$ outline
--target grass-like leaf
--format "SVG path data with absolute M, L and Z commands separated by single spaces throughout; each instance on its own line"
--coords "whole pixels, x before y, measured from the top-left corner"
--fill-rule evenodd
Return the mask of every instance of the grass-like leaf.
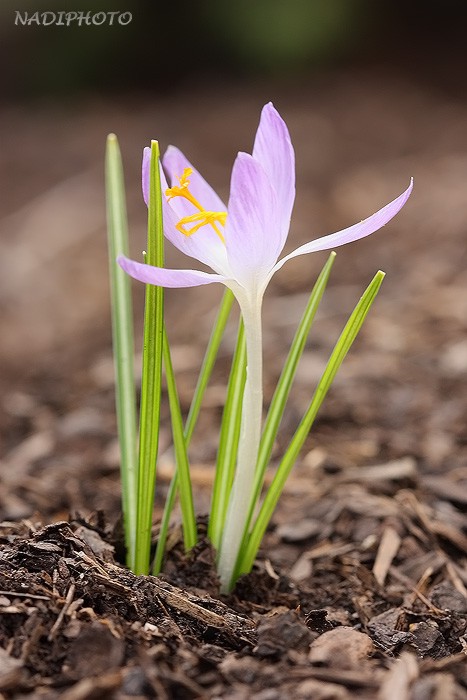
M 185 436 L 188 444 L 191 440 L 192 436 L 199 414 L 203 398 L 216 361 L 219 349 L 231 311 L 233 303 L 235 298 L 231 290 L 226 288 L 223 295 L 219 309 L 207 347 L 197 382 L 194 394 L 190 407 L 185 427 Z
M 185 426 L 184 433 L 187 449 L 190 443 L 196 425 L 205 391 L 212 373 L 219 349 L 231 311 L 235 295 L 227 288 L 224 293 L 206 350 Z M 153 567 L 153 574 L 157 575 L 161 572 L 170 519 L 175 503 L 178 490 L 178 472 L 176 471 L 171 481 L 165 503 L 156 550 Z
M 122 504 L 128 568 L 133 568 L 135 563 L 135 543 L 137 524 L 137 450 L 136 401 L 134 377 L 134 350 L 133 317 L 130 279 L 116 263 L 117 254 L 128 254 L 128 229 L 123 169 L 121 155 L 117 138 L 113 133 L 107 137 L 106 156 L 106 188 L 109 264 L 111 300 L 112 331 L 114 355 L 116 395 L 116 408 L 121 459 Z
M 308 435 L 318 411 L 331 385 L 342 362 L 354 341 L 364 321 L 384 279 L 384 272 L 378 271 L 352 313 L 336 344 L 310 404 L 291 441 L 280 463 L 273 480 L 267 492 L 245 548 L 238 562 L 236 570 L 236 577 L 251 570 L 263 537 L 288 477 L 293 466 Z
M 208 535 L 214 547 L 219 550 L 231 490 L 234 476 L 239 442 L 241 423 L 242 403 L 246 377 L 246 347 L 243 324 L 240 319 L 236 347 L 230 373 L 220 432 L 219 443 L 208 530 Z
M 336 256 L 336 252 L 331 252 L 313 288 L 296 332 L 273 396 L 263 429 L 255 475 L 254 487 L 250 499 L 249 514 L 244 533 L 242 545 L 240 549 L 240 556 L 247 543 L 250 525 L 262 490 L 265 475 L 274 444 L 296 372 L 299 361 L 301 357 L 314 319 L 328 282 L 332 267 Z
M 164 329 L 163 348 L 163 355 L 170 409 L 176 461 L 176 472 L 178 476 L 178 485 L 180 496 L 185 551 L 190 549 L 197 543 L 197 531 L 192 492 L 190 469 L 187 453 L 187 446 L 184 431 L 183 422 L 172 364 L 169 345 L 166 333 Z
M 161 573 L 169 527 L 170 525 L 170 519 L 175 503 L 178 491 L 178 472 L 175 471 L 170 483 L 165 502 L 163 514 L 161 521 L 154 559 L 152 569 L 152 575 L 157 576 Z
M 138 482 L 138 509 L 135 565 L 134 569 L 136 574 L 148 574 L 149 570 L 153 505 L 155 488 L 159 430 L 163 346 L 164 300 L 164 288 L 146 284 L 141 396 L 140 415 L 140 432 Z M 151 141 L 150 190 L 148 213 L 148 236 L 146 262 L 151 265 L 162 267 L 164 263 L 162 205 L 159 166 L 159 147 L 157 141 Z

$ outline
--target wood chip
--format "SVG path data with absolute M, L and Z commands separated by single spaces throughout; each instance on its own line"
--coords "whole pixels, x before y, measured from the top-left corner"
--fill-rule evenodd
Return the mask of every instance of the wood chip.
M 345 469 L 339 477 L 339 481 L 370 481 L 393 480 L 399 480 L 409 478 L 414 480 L 417 476 L 417 467 L 415 459 L 411 457 L 403 457 L 403 458 L 391 461 L 386 463 L 364 467 Z
M 121 671 L 112 671 L 96 677 L 92 677 L 81 680 L 61 695 L 62 700 L 91 700 L 94 698 L 108 696 L 108 693 L 121 685 L 122 677 Z
M 322 523 L 315 519 L 305 518 L 297 522 L 285 523 L 277 528 L 277 535 L 285 542 L 293 543 L 297 542 L 301 542 L 317 535 L 321 533 L 323 528 Z
M 35 433 L 24 440 L 16 447 L 10 451 L 0 464 L 0 475 L 3 483 L 13 483 L 17 484 L 19 476 L 25 476 L 28 472 L 33 462 L 47 456 L 53 451 L 55 444 L 55 440 L 50 431 L 44 431 Z
M 330 542 L 321 543 L 304 554 L 310 560 L 322 558 L 322 557 L 331 558 L 346 554 L 354 550 L 355 546 L 352 544 L 345 544 L 341 542 L 332 543 Z
M 7 690 L 14 687 L 18 682 L 21 676 L 21 671 L 24 663 L 19 659 L 12 657 L 0 646 L 0 690 Z
M 467 554 L 467 536 L 460 531 L 444 522 L 435 519 L 431 524 L 432 532 L 447 539 L 457 547 L 464 553 Z
M 414 680 L 418 677 L 419 671 L 417 660 L 413 655 L 403 651 L 400 657 L 391 668 L 382 684 L 381 689 L 378 695 L 378 700 L 410 700 L 410 687 Z
M 398 551 L 401 543 L 401 538 L 394 528 L 388 526 L 384 530 L 378 550 L 373 568 L 373 573 L 377 582 L 381 587 L 383 585 L 392 562 Z
M 345 688 L 334 683 L 328 683 L 315 679 L 308 679 L 301 682 L 295 689 L 295 697 L 299 700 L 308 700 L 311 698 L 320 698 L 323 700 L 326 698 L 334 700 L 347 700 L 351 697 Z
M 467 504 L 467 486 L 453 481 L 448 481 L 445 477 L 426 476 L 421 481 L 421 485 L 442 498 L 459 503 Z
M 311 644 L 308 658 L 311 663 L 342 669 L 355 669 L 367 661 L 369 656 L 374 650 L 373 643 L 369 636 L 363 633 L 359 632 L 348 626 L 341 626 L 323 633 Z
M 303 581 L 310 577 L 313 570 L 313 566 L 311 561 L 307 554 L 300 556 L 292 567 L 289 573 L 290 578 L 291 578 L 298 582 Z
M 347 686 L 352 688 L 354 687 L 375 688 L 379 687 L 379 672 L 374 672 L 372 668 L 368 674 L 363 673 L 361 669 L 355 670 L 351 670 L 335 668 L 302 668 L 298 667 L 290 670 L 290 675 L 296 678 L 305 676 Z

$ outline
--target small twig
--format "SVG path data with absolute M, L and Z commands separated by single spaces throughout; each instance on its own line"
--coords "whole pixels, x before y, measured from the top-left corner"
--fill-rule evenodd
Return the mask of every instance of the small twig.
M 90 567 L 97 569 L 101 575 L 107 579 L 109 579 L 109 576 L 106 570 L 99 564 L 97 560 L 93 559 L 87 555 L 82 551 L 80 551 L 75 554 L 86 563 L 90 565 Z
M 389 571 L 394 578 L 410 588 L 413 593 L 423 602 L 432 613 L 436 615 L 445 616 L 445 611 L 441 610 L 431 603 L 428 598 L 421 593 L 408 577 L 403 574 L 394 567 L 391 567 Z
M 432 566 L 428 566 L 424 571 L 417 582 L 414 588 L 412 598 L 409 604 L 413 605 L 416 597 L 420 595 L 424 595 L 423 591 L 426 590 L 426 585 L 430 578 L 433 576 L 434 570 Z
M 445 564 L 446 570 L 453 584 L 457 591 L 467 598 L 467 589 L 457 571 L 455 566 L 453 562 L 446 560 Z
M 210 626 L 218 628 L 224 628 L 226 623 L 223 617 L 192 602 L 185 598 L 181 595 L 165 589 L 155 584 L 158 596 L 163 599 L 165 603 L 183 613 L 188 615 L 193 618 Z
M 153 584 L 158 596 L 169 606 L 207 625 L 218 628 L 224 628 L 230 625 L 224 617 L 205 608 L 192 601 L 180 594 L 159 584 L 154 580 Z M 250 619 L 239 616 L 228 610 L 230 619 L 234 618 L 237 623 L 251 630 L 256 626 Z
M 23 592 L 0 590 L 0 595 L 20 597 L 35 599 L 40 600 L 46 600 L 46 601 L 50 600 L 50 597 L 41 595 Z
M 274 580 L 279 580 L 280 576 L 276 573 L 270 560 L 266 559 L 264 562 L 265 569 L 268 575 Z
M 93 577 L 96 580 L 106 587 L 113 590 L 117 594 L 130 597 L 134 597 L 134 592 L 126 586 L 112 579 L 108 576 L 104 576 L 99 573 L 94 572 Z
M 63 620 L 66 613 L 72 603 L 76 587 L 74 583 L 72 583 L 67 593 L 63 607 L 60 612 L 53 626 L 52 627 L 48 636 L 48 640 L 49 642 L 54 640 Z

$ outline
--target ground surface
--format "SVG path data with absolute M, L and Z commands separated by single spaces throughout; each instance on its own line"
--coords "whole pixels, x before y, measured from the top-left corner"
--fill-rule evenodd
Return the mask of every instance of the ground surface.
M 208 698 L 436 700 L 467 699 L 466 629 L 467 621 L 467 437 L 467 293 L 465 180 L 467 173 L 467 105 L 455 96 L 383 75 L 364 72 L 285 89 L 228 89 L 223 100 L 211 93 L 147 100 L 35 108 L 34 117 L 18 108 L 3 109 L 0 126 L 10 134 L 3 163 L 5 187 L 0 265 L 1 375 L 0 435 L 3 456 L 0 466 L 0 692 L 6 698 Z M 299 369 L 294 393 L 273 458 L 279 457 L 308 402 L 319 374 L 350 309 L 378 267 L 389 273 L 379 297 L 324 406 L 274 518 L 255 569 L 228 599 L 219 597 L 208 544 L 200 543 L 196 558 L 184 560 L 175 524 L 163 579 L 136 578 L 121 566 L 118 469 L 108 313 L 101 155 L 106 131 L 118 132 L 125 156 L 135 255 L 144 245 L 144 211 L 138 189 L 139 152 L 150 136 L 181 146 L 225 195 L 228 188 L 229 168 L 236 150 L 249 149 L 261 104 L 272 97 L 287 120 L 297 152 L 298 194 L 290 247 L 359 220 L 401 192 L 413 174 L 417 190 L 403 213 L 380 234 L 339 251 L 331 282 Z M 325 258 L 297 258 L 272 283 L 265 308 L 266 399 L 270 397 L 306 296 Z M 219 294 L 208 289 L 168 293 L 167 310 L 182 403 L 187 409 Z M 193 444 L 193 476 L 199 512 L 206 513 L 226 374 L 235 334 L 234 324 L 226 337 Z M 163 423 L 156 522 L 173 467 L 166 408 Z M 167 262 L 182 264 L 171 252 Z

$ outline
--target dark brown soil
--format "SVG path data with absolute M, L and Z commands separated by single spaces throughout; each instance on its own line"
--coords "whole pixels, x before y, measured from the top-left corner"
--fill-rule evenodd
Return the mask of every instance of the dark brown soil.
M 163 577 L 137 577 L 115 562 L 111 536 L 101 515 L 89 522 L 78 518 L 41 527 L 31 521 L 1 523 L 0 634 L 2 649 L 0 684 L 4 697 L 35 697 L 76 699 L 106 697 L 205 698 L 227 697 L 280 698 L 351 697 L 374 698 L 410 697 L 443 697 L 465 698 L 467 605 L 457 556 L 466 549 L 466 537 L 453 521 L 438 519 L 436 513 L 452 510 L 452 501 L 435 495 L 418 501 L 416 492 L 396 486 L 400 480 L 412 480 L 399 463 L 399 475 L 385 481 L 385 495 L 374 495 L 359 484 L 347 485 L 347 497 L 335 478 L 324 477 L 329 494 L 301 522 L 276 528 L 266 540 L 264 550 L 277 556 L 260 560 L 253 573 L 243 578 L 231 596 L 220 599 L 210 546 L 204 540 L 187 559 L 176 540 Z M 319 510 L 329 513 L 318 537 Z M 292 567 L 284 565 L 285 558 L 296 559 Z
M 10 136 L 4 155 L 5 184 L 0 265 L 1 374 L 0 435 L 3 456 L 0 465 L 0 699 L 113 698 L 272 700 L 465 700 L 467 696 L 467 438 L 467 296 L 466 251 L 467 102 L 393 77 L 364 73 L 330 76 L 326 83 L 283 89 L 263 86 L 252 89 L 179 96 L 130 105 L 85 103 L 78 109 L 39 107 L 32 115 L 13 107 L 0 113 L 1 126 Z M 272 460 L 277 460 L 309 401 L 313 388 L 348 313 L 377 268 L 388 272 L 380 295 L 321 412 L 268 531 L 256 566 L 229 597 L 219 596 L 211 549 L 204 539 L 189 558 L 183 554 L 176 517 L 163 577 L 136 577 L 122 566 L 118 467 L 107 288 L 101 157 L 105 132 L 119 133 L 127 166 L 129 209 L 136 254 L 144 245 L 144 210 L 138 189 L 139 149 L 152 136 L 181 145 L 223 193 L 228 188 L 228 167 L 237 149 L 250 147 L 260 105 L 272 97 L 288 121 L 297 152 L 298 196 L 290 247 L 364 217 L 402 191 L 413 174 L 416 193 L 398 219 L 376 236 L 339 251 L 332 279 L 298 373 L 293 397 Z M 270 397 L 296 323 L 324 258 L 318 255 L 297 260 L 271 283 L 265 310 L 266 399 Z M 220 292 L 209 289 L 167 293 L 167 314 L 183 409 L 187 409 Z M 191 449 L 198 513 L 207 513 L 217 432 L 235 328 L 227 335 Z M 154 533 L 173 468 L 168 413 L 164 407 Z M 136 291 L 138 334 L 141 320 L 141 289 Z M 28 168 L 18 165 L 17 152 L 28 152 Z M 178 256 L 168 251 L 168 264 L 181 264 Z

